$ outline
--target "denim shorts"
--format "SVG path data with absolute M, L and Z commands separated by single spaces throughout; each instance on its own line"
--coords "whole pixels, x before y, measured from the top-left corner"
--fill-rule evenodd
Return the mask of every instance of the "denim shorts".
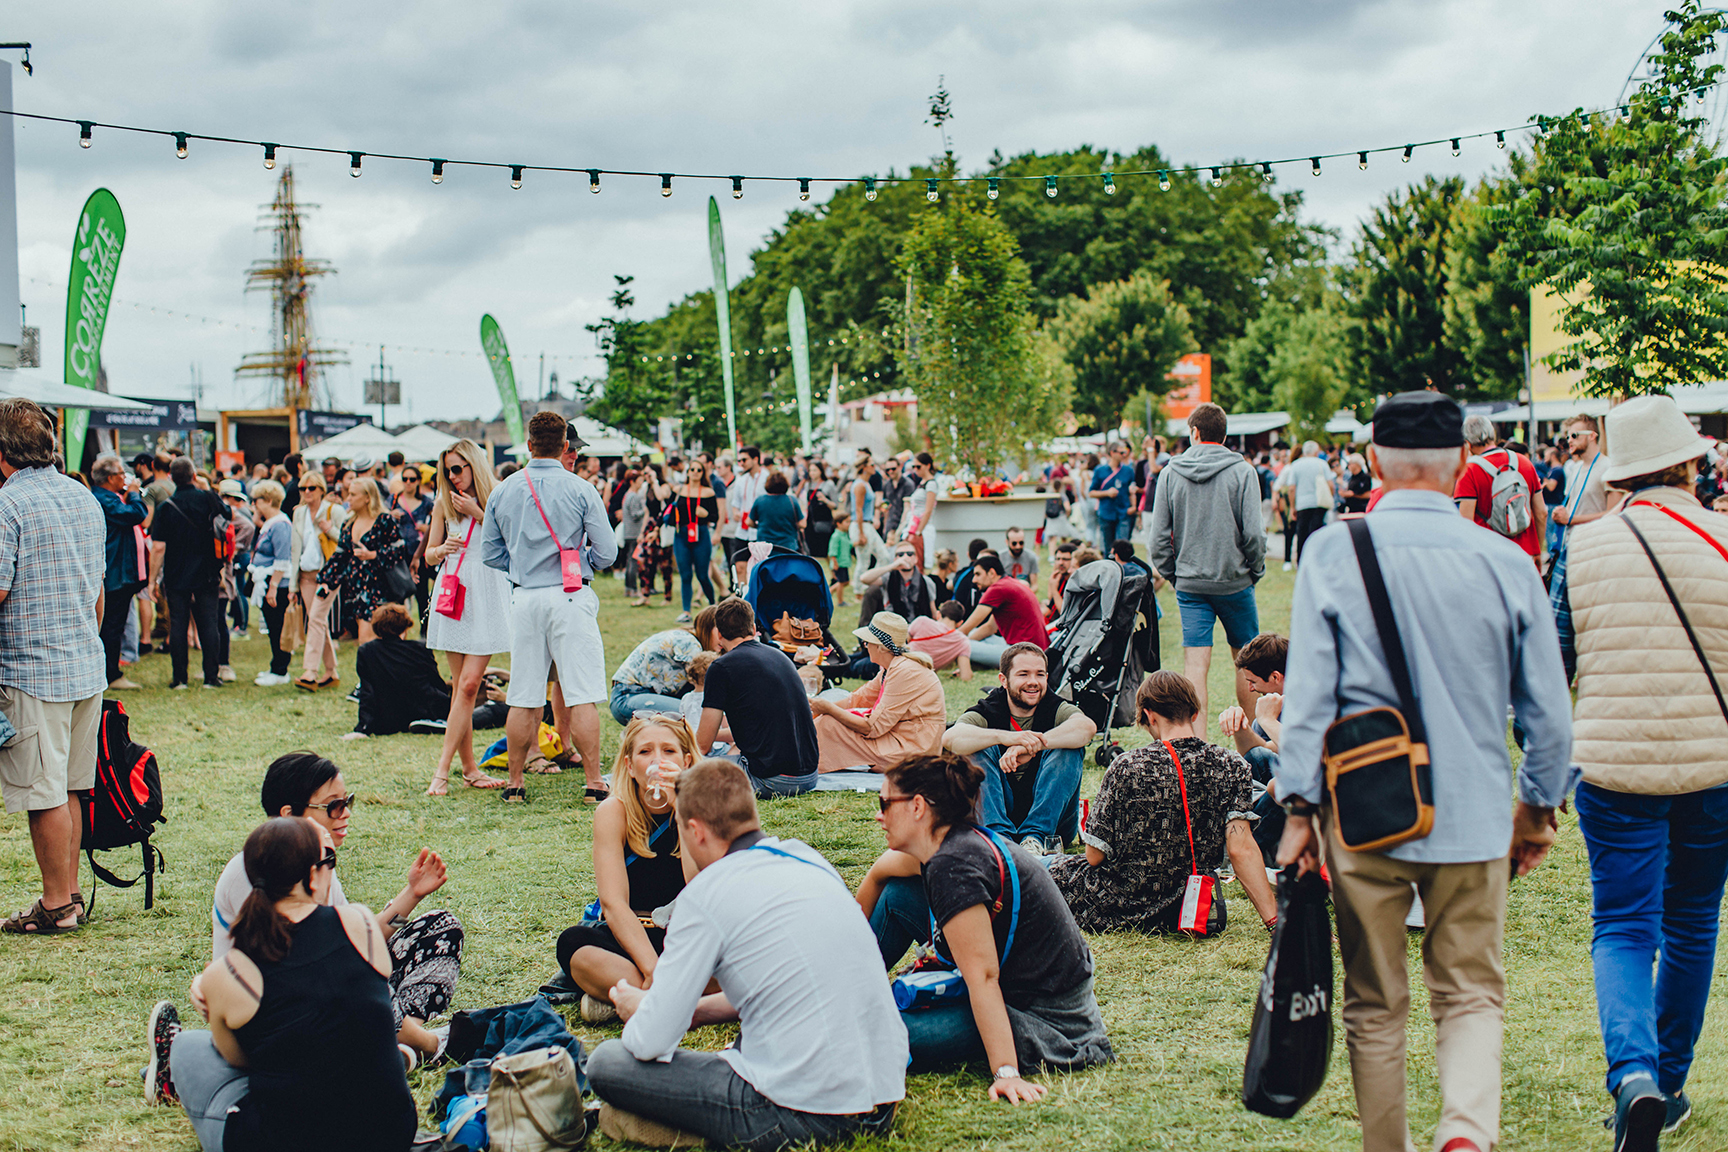
M 1214 622 L 1223 622 L 1228 646 L 1239 650 L 1259 633 L 1258 614 L 1254 586 L 1249 586 L 1233 594 L 1206 594 L 1177 591 L 1177 600 L 1182 626 L 1182 645 L 1186 648 L 1211 648 L 1214 643 Z

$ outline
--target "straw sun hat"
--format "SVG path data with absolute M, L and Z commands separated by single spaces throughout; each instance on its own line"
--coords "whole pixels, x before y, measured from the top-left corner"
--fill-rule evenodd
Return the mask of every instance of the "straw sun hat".
M 1670 396 L 1658 394 L 1634 398 L 1612 408 L 1605 419 L 1610 455 L 1604 475 L 1609 483 L 1659 472 L 1704 455 L 1710 447 Z
M 879 645 L 887 648 L 896 655 L 903 654 L 909 646 L 909 625 L 903 616 L 890 611 L 876 613 L 868 624 L 855 630 L 854 635 L 866 643 Z

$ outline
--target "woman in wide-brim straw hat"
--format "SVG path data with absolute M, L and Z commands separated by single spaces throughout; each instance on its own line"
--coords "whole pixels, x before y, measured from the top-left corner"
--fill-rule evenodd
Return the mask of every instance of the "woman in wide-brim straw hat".
M 879 612 L 854 634 L 865 643 L 866 652 L 882 672 L 842 702 L 814 699 L 811 704 L 819 746 L 819 771 L 825 772 L 864 767 L 880 772 L 907 756 L 932 752 L 939 747 L 946 722 L 945 694 L 927 656 L 909 648 L 908 622 L 896 612 Z
M 1655 1147 L 1658 1131 L 1676 1127 L 1691 1111 L 1684 1089 L 1710 991 L 1728 852 L 1728 710 L 1721 695 L 1728 688 L 1728 517 L 1705 509 L 1692 493 L 1700 459 L 1707 447 L 1671 397 L 1639 397 L 1615 407 L 1607 417 L 1607 482 L 1626 495 L 1619 509 L 1571 534 L 1567 591 L 1578 656 L 1573 755 L 1583 774 L 1575 803 L 1591 861 L 1595 925 L 1592 954 L 1609 1089 L 1616 1101 L 1616 1146 Z

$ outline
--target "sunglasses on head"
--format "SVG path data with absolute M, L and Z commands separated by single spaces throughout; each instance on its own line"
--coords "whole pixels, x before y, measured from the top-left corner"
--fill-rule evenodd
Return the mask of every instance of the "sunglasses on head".
M 324 804 L 308 804 L 306 808 L 323 810 L 332 820 L 338 818 L 346 811 L 353 807 L 357 794 L 351 793 L 344 797 L 335 798 Z

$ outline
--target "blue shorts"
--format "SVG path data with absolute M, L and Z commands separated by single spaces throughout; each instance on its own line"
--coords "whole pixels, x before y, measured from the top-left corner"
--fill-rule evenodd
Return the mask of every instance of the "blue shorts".
M 1259 633 L 1257 604 L 1253 585 L 1236 593 L 1226 594 L 1204 594 L 1177 591 L 1177 600 L 1182 626 L 1182 646 L 1186 648 L 1213 648 L 1215 622 L 1223 622 L 1228 644 L 1232 649 L 1240 649 Z

